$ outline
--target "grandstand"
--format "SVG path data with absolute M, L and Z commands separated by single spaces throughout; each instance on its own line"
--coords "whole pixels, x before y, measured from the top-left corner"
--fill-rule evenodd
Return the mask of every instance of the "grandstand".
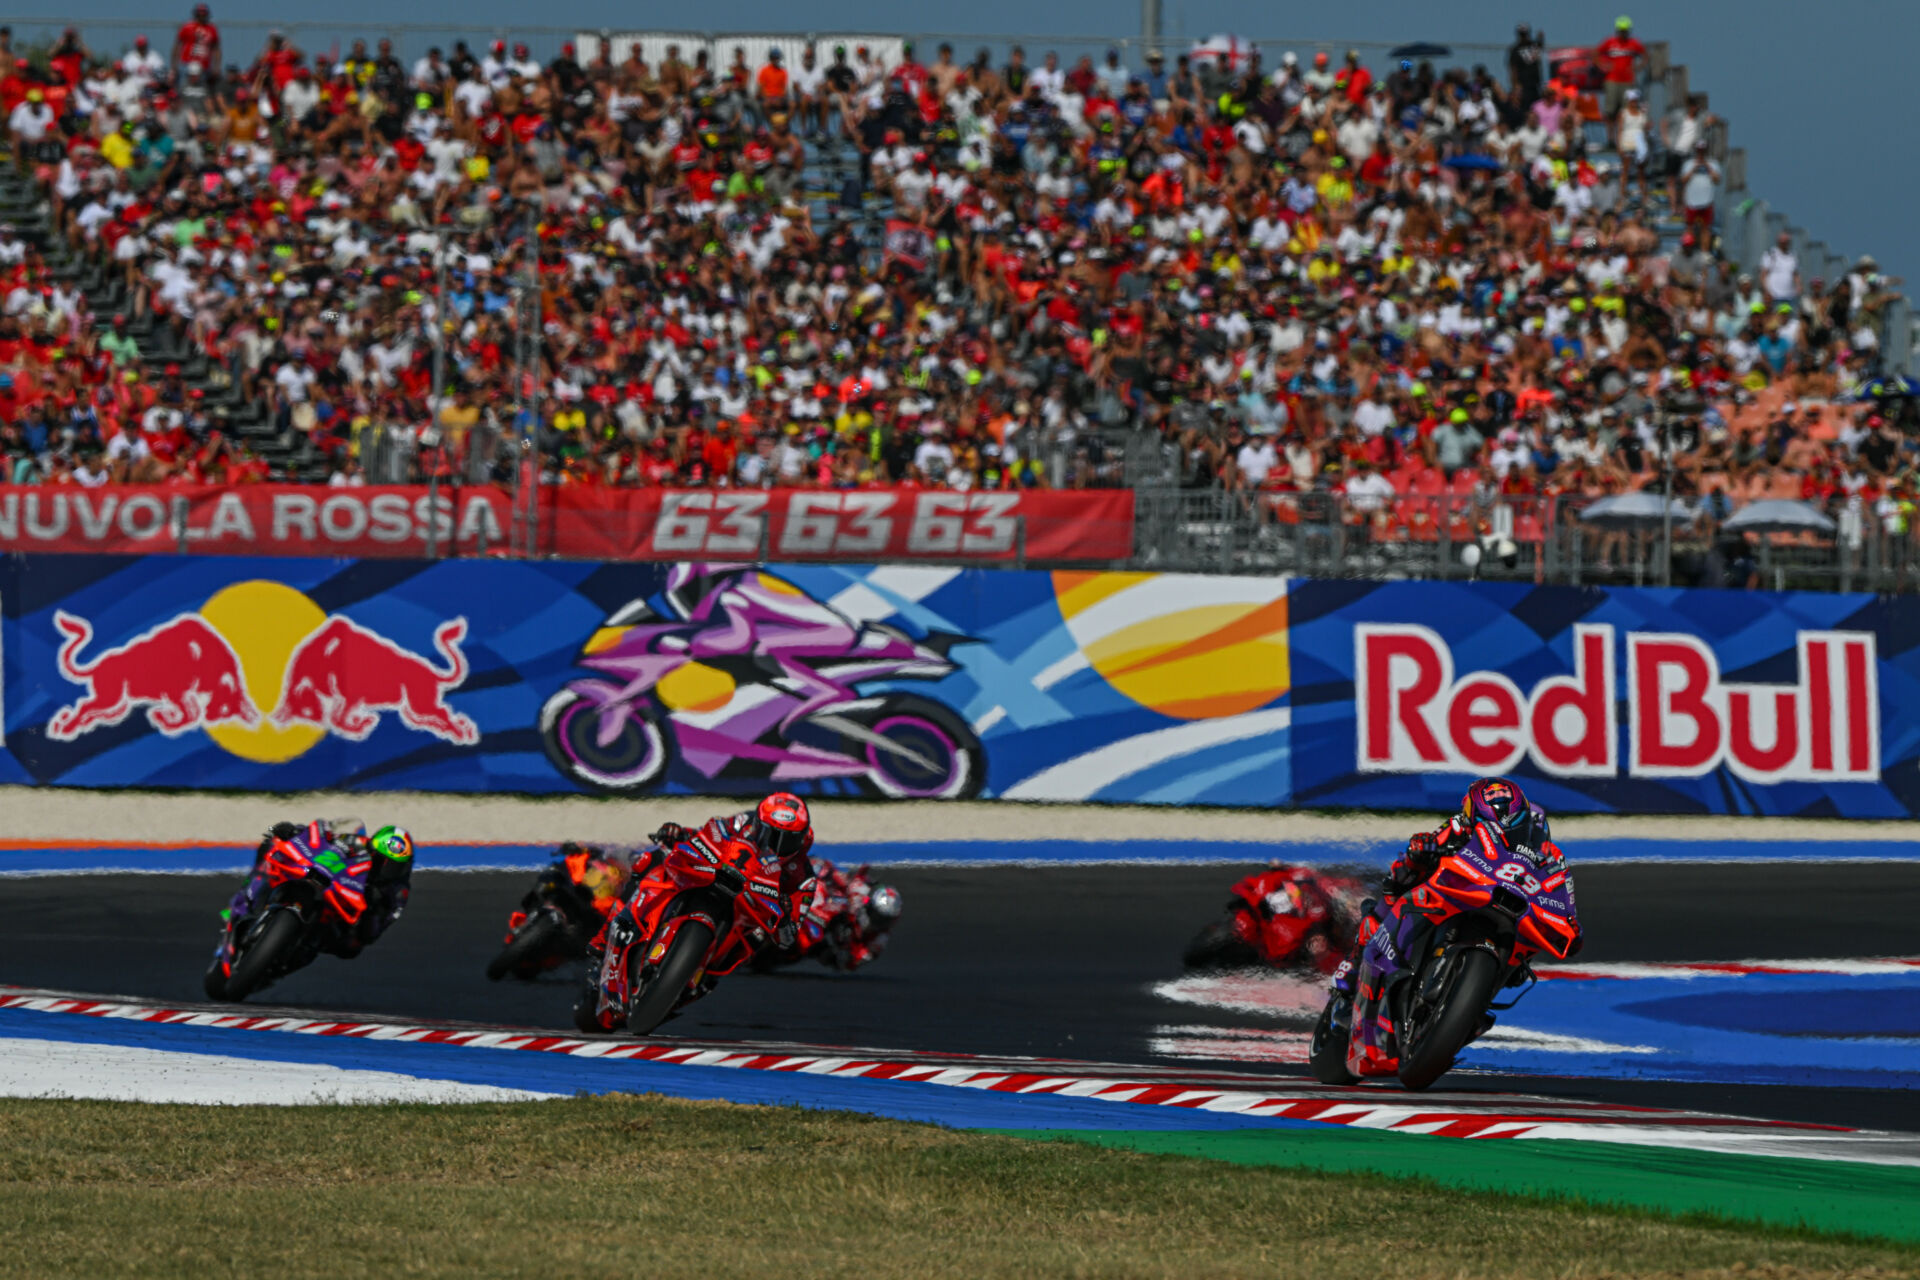
M 411 30 L 404 60 L 385 40 L 303 51 L 283 34 L 216 50 L 225 73 L 193 74 L 188 39 L 161 53 L 114 31 L 94 49 L 75 31 L 0 67 L 15 163 L 0 173 L 14 347 L 4 438 L 13 483 L 450 483 L 571 487 L 1132 488 L 1144 568 L 1899 588 L 1913 577 L 1908 304 L 1869 257 L 1847 263 L 1745 195 L 1740 154 L 1662 45 L 1485 52 L 1499 70 L 1262 42 L 1176 49 L 930 50 L 896 36 L 726 37 L 637 33 L 438 44 Z

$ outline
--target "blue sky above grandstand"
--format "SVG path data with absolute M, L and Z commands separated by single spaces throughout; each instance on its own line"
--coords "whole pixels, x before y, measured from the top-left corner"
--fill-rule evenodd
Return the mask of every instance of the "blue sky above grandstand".
M 1666 39 L 1749 155 L 1749 186 L 1849 258 L 1870 252 L 1890 271 L 1920 286 L 1920 237 L 1913 231 L 1911 211 L 1919 182 L 1911 122 L 1920 90 L 1909 65 L 1920 36 L 1920 8 L 1877 0 L 1829 0 L 1813 8 L 1794 0 L 1694 0 L 1684 5 L 1639 5 L 1624 0 L 1458 0 L 1439 7 L 1427 0 L 1371 0 L 1335 6 L 1275 6 L 1250 0 L 1163 0 L 1167 34 L 1199 39 L 1221 31 L 1276 42 L 1435 40 L 1505 44 L 1516 20 L 1544 25 L 1549 43 L 1591 43 L 1604 37 L 1622 11 L 1634 17 L 1642 40 Z M 1045 48 L 1047 33 L 1128 36 L 1140 28 L 1134 0 L 1057 0 L 1039 11 L 1027 0 L 973 0 L 958 12 L 931 6 L 904 11 L 892 0 L 708 0 L 696 12 L 701 24 L 715 30 L 897 30 L 904 20 L 939 30 L 1029 34 L 1030 53 Z M 377 0 L 335 0 L 322 10 L 300 0 L 251 0 L 244 10 L 211 0 L 216 20 L 355 23 L 374 35 L 387 20 L 507 27 L 532 18 L 540 24 L 576 23 L 584 29 L 683 25 L 697 15 L 682 9 L 669 18 L 622 0 L 571 0 L 532 9 L 521 0 L 474 0 L 395 7 Z M 124 0 L 7 5 L 10 12 L 73 21 L 154 13 L 156 33 L 183 18 L 190 5 L 129 4 Z M 229 54 L 252 51 L 235 39 Z

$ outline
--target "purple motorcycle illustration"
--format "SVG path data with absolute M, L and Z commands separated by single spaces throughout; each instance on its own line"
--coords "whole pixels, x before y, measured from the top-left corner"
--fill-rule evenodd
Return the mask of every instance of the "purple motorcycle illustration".
M 940 702 L 898 691 L 860 694 L 857 685 L 904 679 L 937 680 L 958 669 L 947 651 L 968 638 L 939 632 L 918 641 L 890 626 L 854 621 L 765 570 L 741 565 L 678 565 L 669 574 L 662 614 L 647 600 L 636 600 L 614 613 L 590 636 L 576 662 L 600 674 L 571 682 L 544 704 L 538 724 L 547 755 L 563 774 L 596 791 L 637 792 L 659 784 L 675 756 L 722 790 L 748 790 L 762 783 L 842 779 L 868 794 L 898 798 L 964 798 L 978 794 L 986 775 L 983 747 L 967 722 Z

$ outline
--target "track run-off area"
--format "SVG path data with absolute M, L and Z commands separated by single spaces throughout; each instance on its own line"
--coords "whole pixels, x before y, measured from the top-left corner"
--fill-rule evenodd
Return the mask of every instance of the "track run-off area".
M 1320 982 L 1273 973 L 1183 974 L 1181 947 L 1222 908 L 1234 879 L 1271 859 L 1380 867 L 1421 819 L 989 805 L 816 805 L 821 853 L 844 863 L 872 862 L 905 894 L 906 914 L 885 956 L 851 976 L 811 965 L 728 980 L 651 1039 L 582 1040 L 569 1031 L 574 969 L 531 983 L 489 983 L 482 972 L 531 873 L 562 838 L 637 845 L 656 824 L 725 810 L 727 801 L 477 801 L 366 795 L 274 799 L 38 791 L 9 793 L 12 838 L 0 843 L 0 884 L 13 924 L 0 946 L 0 1092 L 201 1102 L 462 1101 L 633 1091 L 822 1107 L 1265 1163 L 1421 1172 L 1429 1141 L 1473 1151 L 1444 1161 L 1471 1185 L 1524 1191 L 1534 1162 L 1579 1163 L 1594 1197 L 1895 1236 L 1920 1191 L 1920 949 L 1910 905 L 1920 893 L 1920 832 L 1904 824 L 1574 819 L 1555 824 L 1578 881 L 1585 951 L 1553 971 L 1429 1093 L 1319 1087 L 1304 1074 L 1305 1038 L 1323 997 Z M 223 906 L 267 823 L 319 814 L 408 824 L 423 850 L 406 917 L 356 962 L 324 957 L 244 1006 L 208 1006 L 198 990 Z

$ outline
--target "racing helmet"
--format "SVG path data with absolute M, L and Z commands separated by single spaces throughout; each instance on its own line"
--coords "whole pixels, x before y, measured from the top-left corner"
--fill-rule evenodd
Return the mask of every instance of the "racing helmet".
M 392 825 L 387 825 L 377 830 L 368 841 L 368 848 L 378 857 L 404 866 L 412 861 L 414 854 L 414 842 L 407 831 Z
M 802 852 L 810 842 L 810 816 L 805 802 L 791 793 L 782 792 L 769 795 L 758 804 L 754 820 L 753 835 L 756 843 L 763 849 L 783 859 Z
M 1516 783 L 1503 778 L 1483 778 L 1472 784 L 1463 797 L 1462 816 L 1468 823 L 1483 822 L 1501 832 L 1510 843 L 1526 843 L 1534 810 Z
M 877 931 L 884 931 L 891 928 L 902 914 L 903 904 L 900 892 L 890 885 L 881 885 L 873 888 L 869 896 L 866 907 L 870 927 Z

